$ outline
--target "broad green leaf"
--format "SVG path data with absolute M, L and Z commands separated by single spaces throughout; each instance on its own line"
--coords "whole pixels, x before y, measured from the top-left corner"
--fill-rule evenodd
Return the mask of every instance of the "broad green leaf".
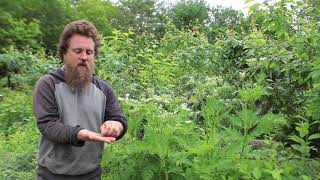
M 313 135 L 309 136 L 308 140 L 311 140 L 320 138 L 320 133 L 315 133 L 317 134 L 311 134 Z
M 296 135 L 294 135 L 288 138 L 300 144 L 304 144 L 306 142 L 304 140 Z

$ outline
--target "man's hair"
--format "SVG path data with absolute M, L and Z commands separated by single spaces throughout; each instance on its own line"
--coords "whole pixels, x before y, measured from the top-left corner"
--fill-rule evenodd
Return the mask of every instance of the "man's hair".
M 67 51 L 69 47 L 69 42 L 71 37 L 76 34 L 82 35 L 93 39 L 95 45 L 94 50 L 96 56 L 98 53 L 99 48 L 100 44 L 100 36 L 95 26 L 91 23 L 85 20 L 79 20 L 70 23 L 66 25 L 63 31 L 60 36 L 59 40 L 58 49 L 58 53 L 59 57 L 63 60 L 63 57 L 64 55 Z

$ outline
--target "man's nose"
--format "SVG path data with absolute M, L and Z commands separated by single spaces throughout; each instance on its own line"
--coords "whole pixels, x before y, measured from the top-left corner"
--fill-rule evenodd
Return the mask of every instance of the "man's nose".
M 82 52 L 80 55 L 80 59 L 83 60 L 88 60 L 88 56 L 86 52 Z

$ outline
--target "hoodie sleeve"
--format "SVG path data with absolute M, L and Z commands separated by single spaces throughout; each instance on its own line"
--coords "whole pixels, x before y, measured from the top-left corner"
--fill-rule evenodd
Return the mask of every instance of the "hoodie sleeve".
M 57 104 L 55 99 L 54 90 L 54 82 L 50 75 L 46 75 L 39 80 L 36 85 L 33 95 L 33 111 L 35 115 L 37 121 L 37 125 L 39 129 L 43 136 L 52 141 L 56 143 L 70 144 L 74 146 L 79 146 L 77 147 L 83 146 L 85 142 L 77 139 L 77 134 L 82 128 L 79 126 L 71 127 L 63 124 L 59 116 Z

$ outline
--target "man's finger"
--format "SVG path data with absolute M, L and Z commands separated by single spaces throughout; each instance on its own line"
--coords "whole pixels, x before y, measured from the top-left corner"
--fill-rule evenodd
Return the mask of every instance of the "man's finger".
M 115 138 L 113 137 L 109 137 L 97 136 L 96 138 L 96 142 L 97 141 L 108 143 L 111 143 L 115 141 Z
M 108 136 L 108 134 L 111 128 L 112 128 L 112 124 L 107 122 L 105 122 L 102 126 L 101 130 L 102 128 L 101 132 L 102 136 Z
M 123 129 L 123 127 L 121 123 L 117 121 L 116 121 L 109 120 L 105 121 L 102 125 L 100 129 L 101 129 L 101 135 L 104 136 L 113 137 L 117 137 L 122 133 Z
M 121 127 L 117 126 L 117 132 L 116 137 L 118 137 L 121 133 Z
M 115 127 L 114 124 L 108 133 L 107 136 L 115 137 L 117 133 L 116 125 Z
M 96 133 L 93 135 L 93 139 L 91 140 L 95 141 L 99 141 L 109 143 L 111 143 L 116 140 L 115 139 L 114 137 L 106 137 Z

